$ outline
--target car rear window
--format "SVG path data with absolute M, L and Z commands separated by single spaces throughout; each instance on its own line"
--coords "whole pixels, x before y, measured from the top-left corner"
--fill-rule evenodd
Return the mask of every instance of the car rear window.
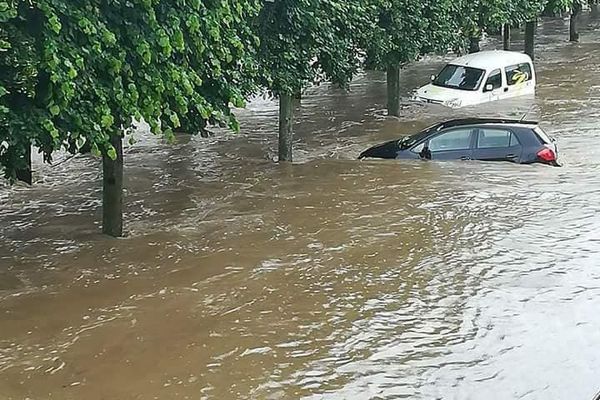
M 533 129 L 533 130 L 536 135 L 542 144 L 550 144 L 552 143 L 552 139 L 543 131 L 543 129 L 538 126 Z

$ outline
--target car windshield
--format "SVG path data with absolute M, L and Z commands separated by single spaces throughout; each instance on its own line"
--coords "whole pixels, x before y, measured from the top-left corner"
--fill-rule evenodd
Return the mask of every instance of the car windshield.
M 402 138 L 399 143 L 401 149 L 406 149 L 410 148 L 419 142 L 426 137 L 432 132 L 438 129 L 442 124 L 438 123 L 423 130 L 415 134 Z
M 447 64 L 435 79 L 432 85 L 463 90 L 475 91 L 478 90 L 485 72 L 485 70 L 457 65 Z

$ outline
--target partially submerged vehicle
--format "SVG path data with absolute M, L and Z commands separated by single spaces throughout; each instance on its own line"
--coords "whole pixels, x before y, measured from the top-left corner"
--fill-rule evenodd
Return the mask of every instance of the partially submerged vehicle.
M 420 88 L 413 94 L 413 100 L 422 102 L 438 104 L 453 108 L 468 106 L 525 95 L 535 95 L 536 75 L 531 58 L 524 53 L 505 51 L 482 51 L 457 58 L 445 66 L 439 74 L 431 77 L 431 83 Z
M 372 147 L 360 154 L 359 159 L 368 158 L 399 159 L 452 160 L 505 161 L 524 164 L 539 163 L 558 166 L 558 151 L 554 140 L 549 137 L 539 126 L 537 122 L 505 119 L 481 118 L 451 120 L 436 124 L 418 133 Z

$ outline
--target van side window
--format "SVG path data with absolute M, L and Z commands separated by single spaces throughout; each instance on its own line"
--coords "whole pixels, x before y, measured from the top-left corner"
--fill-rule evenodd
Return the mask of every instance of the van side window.
M 498 69 L 491 72 L 489 77 L 488 78 L 484 87 L 484 91 L 488 85 L 492 85 L 494 90 L 502 87 L 502 76 L 501 71 L 502 70 Z
M 509 86 L 525 82 L 533 79 L 531 65 L 528 63 L 522 63 L 520 64 L 506 67 L 505 69 L 507 78 L 507 82 Z

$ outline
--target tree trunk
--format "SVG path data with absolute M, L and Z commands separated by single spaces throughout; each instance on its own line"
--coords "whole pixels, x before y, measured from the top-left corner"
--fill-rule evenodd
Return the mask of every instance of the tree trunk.
M 103 158 L 103 223 L 102 227 L 103 233 L 115 237 L 120 237 L 123 233 L 123 155 L 122 138 L 119 134 L 111 137 L 111 143 L 115 149 L 117 157 L 114 161 L 104 153 Z
M 292 156 L 293 130 L 292 131 L 293 123 L 293 99 L 292 95 L 286 94 L 281 94 L 279 98 L 279 161 L 287 161 L 291 162 L 293 157 Z
M 503 26 L 503 49 L 507 51 L 511 50 L 510 49 L 511 31 L 510 24 L 506 22 Z
M 581 12 L 581 5 L 576 1 L 574 1 L 571 13 L 570 19 L 569 40 L 572 42 L 578 42 L 579 40 L 579 34 L 577 31 L 577 15 L 578 17 L 580 10 Z
M 468 52 L 471 53 L 475 53 L 480 52 L 480 37 L 476 37 L 472 36 L 469 39 L 469 47 Z
M 387 67 L 387 96 L 388 98 L 387 103 L 388 115 L 393 116 L 400 117 L 400 65 L 392 65 Z
M 23 156 L 26 166 L 25 168 L 16 170 L 16 180 L 24 182 L 30 185 L 32 184 L 32 164 L 31 145 L 25 151 L 24 158 Z
M 535 33 L 536 21 L 530 21 L 526 23 L 525 30 L 525 47 L 524 52 L 530 56 L 533 61 L 534 59 L 534 45 Z
M 597 1 L 591 0 L 590 0 L 589 5 L 591 13 L 591 16 L 594 18 L 598 17 L 600 14 L 599 5 Z

